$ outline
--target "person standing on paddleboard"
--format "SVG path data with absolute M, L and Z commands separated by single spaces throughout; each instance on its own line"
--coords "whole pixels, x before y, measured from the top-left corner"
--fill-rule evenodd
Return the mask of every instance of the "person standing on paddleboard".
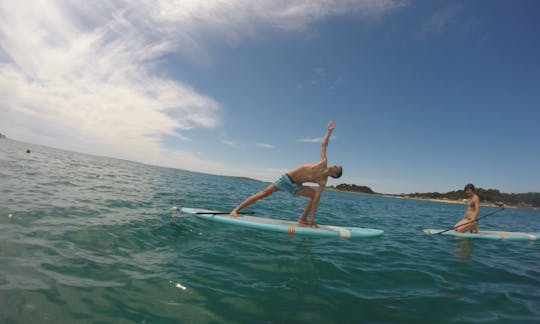
M 470 232 L 478 233 L 478 223 L 476 220 L 480 210 L 479 199 L 475 192 L 475 185 L 468 183 L 464 189 L 469 198 L 467 202 L 467 208 L 463 219 L 454 225 L 454 230 L 461 233 Z
M 263 190 L 249 197 L 230 212 L 230 216 L 237 217 L 240 210 L 252 204 L 256 201 L 266 197 L 277 191 L 285 191 L 295 195 L 303 196 L 310 199 L 304 211 L 299 220 L 299 223 L 305 225 L 316 226 L 314 219 L 319 202 L 320 196 L 326 185 L 328 177 L 339 178 L 342 174 L 342 167 L 338 165 L 328 167 L 327 162 L 326 151 L 331 134 L 334 128 L 334 122 L 330 121 L 328 125 L 326 134 L 322 143 L 321 160 L 317 162 L 307 163 L 299 166 L 286 173 L 273 183 L 268 186 Z M 307 182 L 317 183 L 319 188 L 315 189 L 302 185 Z M 307 217 L 311 213 L 310 221 L 308 222 Z

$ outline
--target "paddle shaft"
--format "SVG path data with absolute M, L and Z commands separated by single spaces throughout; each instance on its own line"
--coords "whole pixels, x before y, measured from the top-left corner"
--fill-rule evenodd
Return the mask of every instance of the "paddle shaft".
M 198 215 L 228 215 L 231 213 L 229 212 L 196 212 L 198 213 L 190 214 L 180 214 L 180 216 L 172 216 L 174 217 L 181 218 L 185 218 L 192 217 Z M 251 215 L 255 214 L 255 212 L 247 212 L 242 214 L 243 215 L 247 215 L 245 214 Z
M 476 222 L 477 222 L 482 219 L 492 215 L 501 211 L 505 209 L 506 208 L 502 207 L 501 208 L 497 210 L 487 214 L 480 217 L 475 220 L 465 223 L 455 227 L 450 228 L 441 232 L 436 233 L 438 234 L 441 234 L 457 228 L 460 227 Z
M 228 215 L 231 213 L 229 212 L 197 212 L 194 214 L 202 215 Z M 240 215 L 251 215 L 255 214 L 255 212 L 244 212 Z
M 229 212 L 223 212 L 213 211 L 210 211 L 206 212 L 199 212 L 187 214 L 181 217 L 187 217 L 191 215 L 228 215 L 231 213 Z M 241 214 L 243 215 L 252 215 L 256 213 L 253 211 L 251 212 L 245 212 Z M 173 207 L 169 210 L 173 211 L 173 213 L 177 212 L 180 210 L 176 207 Z

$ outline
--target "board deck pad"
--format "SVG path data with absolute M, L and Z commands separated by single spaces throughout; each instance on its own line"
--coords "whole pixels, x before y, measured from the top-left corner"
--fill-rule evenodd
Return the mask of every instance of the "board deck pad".
M 337 237 L 345 239 L 351 239 L 367 237 L 373 237 L 382 235 L 385 231 L 377 229 L 354 227 L 346 227 L 326 225 L 322 225 L 318 224 L 318 227 L 314 228 L 307 226 L 302 226 L 297 223 L 299 222 L 244 215 L 238 215 L 238 217 L 233 217 L 229 215 L 213 214 L 218 212 L 209 210 L 193 208 L 184 208 L 179 209 L 182 214 L 193 214 L 195 217 L 207 220 L 261 230 L 287 233 L 291 235 L 319 236 L 324 237 Z
M 540 233 L 509 232 L 505 231 L 478 231 L 478 233 L 462 233 L 451 230 L 443 233 L 440 235 L 449 235 L 458 237 L 483 239 L 502 240 L 528 241 L 532 241 L 536 240 L 540 237 Z M 424 231 L 426 235 L 435 235 L 446 230 L 438 229 L 425 229 Z

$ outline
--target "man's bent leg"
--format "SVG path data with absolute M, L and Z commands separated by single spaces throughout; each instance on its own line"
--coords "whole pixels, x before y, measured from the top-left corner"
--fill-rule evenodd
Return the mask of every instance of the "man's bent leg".
M 305 209 L 303 213 L 299 219 L 299 221 L 298 219 L 299 224 L 307 225 L 308 224 L 307 220 L 307 216 L 311 210 L 312 202 L 312 200 L 310 200 L 307 204 Z
M 307 220 L 307 216 L 311 210 L 312 204 L 312 200 L 314 196 L 315 192 L 312 188 L 304 187 L 296 192 L 296 194 L 309 198 L 310 198 L 310 200 L 307 205 L 305 209 L 298 222 L 301 224 L 308 224 Z
M 230 215 L 234 217 L 237 217 L 240 210 L 252 204 L 256 201 L 266 197 L 277 191 L 277 188 L 272 184 L 271 184 L 263 190 L 249 197 L 235 208 L 231 211 Z

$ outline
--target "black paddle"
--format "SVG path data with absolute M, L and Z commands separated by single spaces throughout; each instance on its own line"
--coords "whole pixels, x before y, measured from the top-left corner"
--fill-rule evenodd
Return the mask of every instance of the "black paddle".
M 497 213 L 505 209 L 504 206 L 501 206 L 500 209 L 497 210 L 487 214 L 480 217 L 475 220 L 462 224 L 458 226 L 454 227 L 448 229 L 437 233 L 437 234 L 441 234 L 455 229 L 462 226 L 467 225 L 472 223 L 477 222 L 482 219 Z
M 188 217 L 191 215 L 229 215 L 230 213 L 231 212 L 217 211 L 202 211 L 191 214 L 182 214 L 184 215 L 179 217 Z M 173 213 L 179 212 L 181 210 L 177 207 L 173 207 L 169 209 L 174 212 Z M 252 215 L 256 213 L 253 211 L 250 212 L 242 212 L 241 215 Z
M 195 214 L 203 215 L 207 214 L 218 215 L 228 215 L 231 213 L 229 212 L 196 212 Z M 239 215 L 252 215 L 256 213 L 253 211 L 251 212 L 243 212 Z

